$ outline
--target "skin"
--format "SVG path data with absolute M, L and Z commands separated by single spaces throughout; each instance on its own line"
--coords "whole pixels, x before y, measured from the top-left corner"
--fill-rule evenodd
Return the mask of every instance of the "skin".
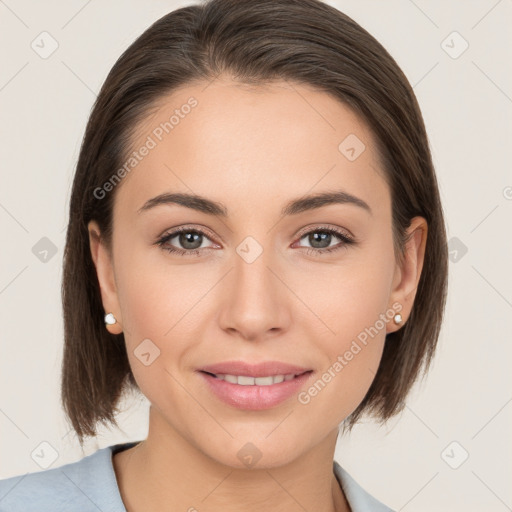
M 89 222 L 91 252 L 97 271 L 105 311 L 114 313 L 118 323 L 107 328 L 113 333 L 124 332 L 130 364 L 139 387 L 151 403 L 148 435 L 144 443 L 114 455 L 114 467 L 127 512 L 148 510 L 261 511 L 349 511 L 348 505 L 332 470 L 339 424 L 358 406 L 370 386 L 380 362 L 386 334 L 402 327 L 391 320 L 306 406 L 293 397 L 276 407 L 261 411 L 239 410 L 216 399 L 196 370 L 205 365 L 235 359 L 253 362 L 277 360 L 312 368 L 315 372 L 303 389 L 310 387 L 350 346 L 359 333 L 371 325 L 395 303 L 401 304 L 404 323 L 410 314 L 423 263 L 427 229 L 426 219 L 415 217 L 408 231 L 412 234 L 402 266 L 398 264 L 393 251 L 390 196 L 369 129 L 349 108 L 320 90 L 283 81 L 256 87 L 242 86 L 223 76 L 212 83 L 190 84 L 161 99 L 158 110 L 143 120 L 134 138 L 134 148 L 139 148 L 153 129 L 194 96 L 199 104 L 124 178 L 115 193 L 112 254 L 105 248 L 96 222 Z M 197 193 L 225 205 L 229 214 L 225 220 L 175 204 L 161 205 L 139 214 L 137 210 L 148 200 L 164 192 Z M 279 215 L 285 202 L 311 193 L 344 190 L 366 201 L 373 213 L 352 204 L 333 204 L 287 217 Z M 199 256 L 170 254 L 154 242 L 177 226 L 206 229 Z M 335 235 L 318 248 L 342 246 L 337 252 L 306 254 L 312 243 L 307 234 L 327 225 L 352 235 L 358 243 L 346 245 Z M 337 148 L 348 134 L 355 134 L 367 147 L 355 161 L 349 161 Z M 235 250 L 248 235 L 256 239 L 264 252 L 250 265 Z M 149 366 L 143 365 L 133 352 L 148 337 L 161 353 Z M 256 465 L 248 469 L 236 454 L 249 441 L 263 454 Z M 166 244 L 186 251 L 178 236 Z

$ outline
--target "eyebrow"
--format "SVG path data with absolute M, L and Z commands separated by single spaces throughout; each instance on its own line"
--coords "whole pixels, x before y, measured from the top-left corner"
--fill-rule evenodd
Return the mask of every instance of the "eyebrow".
M 369 205 L 363 200 L 345 191 L 336 191 L 334 192 L 328 192 L 318 193 L 291 200 L 282 208 L 281 213 L 282 216 L 296 215 L 308 211 L 334 204 L 351 204 L 363 209 L 372 215 L 372 211 Z M 164 193 L 146 201 L 142 207 L 138 209 L 139 214 L 160 205 L 169 204 L 176 204 L 210 215 L 224 218 L 228 218 L 228 211 L 225 205 L 202 196 L 194 194 L 184 193 Z

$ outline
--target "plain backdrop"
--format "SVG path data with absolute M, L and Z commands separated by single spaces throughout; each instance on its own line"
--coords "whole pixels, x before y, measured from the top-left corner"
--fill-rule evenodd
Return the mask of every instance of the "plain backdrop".
M 512 382 L 511 378 L 512 258 L 512 177 L 511 173 L 512 49 L 509 36 L 512 12 L 511 0 L 440 1 L 403 0 L 327 2 L 345 12 L 373 34 L 399 63 L 415 90 L 425 119 L 444 206 L 450 249 L 449 298 L 437 356 L 429 376 L 414 388 L 404 412 L 383 428 L 367 421 L 337 443 L 336 458 L 364 488 L 398 511 L 503 511 L 512 509 Z M 51 0 L 43 2 L 0 0 L 0 127 L 1 153 L 0 217 L 1 229 L 0 302 L 1 319 L 0 388 L 0 478 L 42 470 L 33 454 L 48 443 L 56 453 L 51 468 L 71 462 L 111 444 L 146 437 L 148 402 L 143 396 L 128 396 L 119 419 L 122 430 L 104 429 L 81 450 L 60 408 L 60 371 L 63 337 L 60 291 L 63 249 L 71 183 L 85 126 L 93 101 L 112 65 L 131 42 L 162 15 L 191 2 L 124 0 Z

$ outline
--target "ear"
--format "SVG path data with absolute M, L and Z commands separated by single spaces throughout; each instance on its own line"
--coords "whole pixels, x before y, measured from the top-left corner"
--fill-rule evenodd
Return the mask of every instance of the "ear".
M 95 267 L 100 288 L 103 307 L 106 313 L 112 313 L 116 319 L 116 323 L 111 325 L 105 325 L 109 332 L 113 334 L 120 334 L 122 331 L 122 320 L 121 315 L 115 282 L 113 265 L 111 255 L 102 241 L 99 227 L 95 221 L 90 221 L 88 225 L 89 238 L 91 254 Z
M 399 326 L 393 322 L 389 322 L 387 332 L 392 332 L 398 330 L 406 321 L 409 316 L 413 306 L 416 293 L 423 266 L 428 230 L 428 226 L 426 220 L 422 217 L 416 217 L 412 219 L 411 224 L 407 231 L 408 241 L 406 244 L 404 258 L 401 264 L 397 263 L 395 270 L 390 298 L 389 307 L 393 304 L 398 303 L 402 306 L 400 313 L 402 317 L 402 322 Z

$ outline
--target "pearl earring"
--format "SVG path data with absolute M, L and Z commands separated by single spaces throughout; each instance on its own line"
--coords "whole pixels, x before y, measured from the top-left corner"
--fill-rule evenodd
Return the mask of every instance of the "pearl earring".
M 106 325 L 112 325 L 114 324 L 118 322 L 112 313 L 109 313 L 104 316 L 104 321 Z
M 394 320 L 395 324 L 399 324 L 403 322 L 402 315 L 399 313 L 398 313 L 394 316 Z

